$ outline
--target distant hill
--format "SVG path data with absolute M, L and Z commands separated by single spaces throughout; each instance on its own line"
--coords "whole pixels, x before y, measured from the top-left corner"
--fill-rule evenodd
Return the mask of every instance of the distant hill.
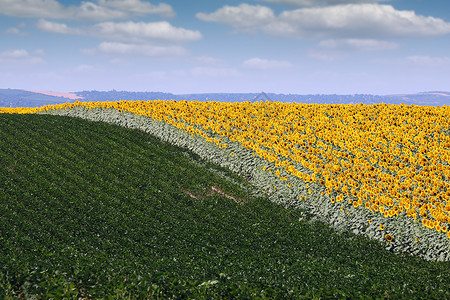
M 307 95 L 291 94 L 259 93 L 217 93 L 185 94 L 177 95 L 169 93 L 153 92 L 137 92 L 117 91 L 114 90 L 110 91 L 88 91 L 76 92 L 77 95 L 84 97 L 85 101 L 107 101 L 130 100 L 153 100 L 157 99 L 166 100 L 210 101 L 230 102 L 253 101 L 276 101 L 288 103 L 296 102 L 301 103 L 345 104 L 359 103 L 366 104 L 386 103 L 412 105 L 428 105 L 433 106 L 450 105 L 450 92 L 436 91 L 413 94 L 385 95 L 357 94 L 346 95 L 328 94 L 311 94 Z
M 436 91 L 432 91 L 430 92 L 425 92 L 414 94 L 395 95 L 387 96 L 397 100 L 398 101 L 404 101 L 404 103 L 409 102 L 413 104 L 420 105 L 429 105 L 433 106 L 450 105 L 450 92 Z
M 67 98 L 72 100 L 76 100 L 84 98 L 73 93 L 67 92 L 63 92 L 45 91 L 31 90 L 27 90 L 27 91 L 41 94 L 53 96 Z
M 353 104 L 360 103 L 369 105 L 373 104 L 382 103 L 413 105 L 424 105 L 435 106 L 450 105 L 450 92 L 440 91 L 433 91 L 410 94 L 379 95 L 363 94 L 340 95 L 334 94 L 311 94 L 307 95 L 293 94 L 257 93 L 213 93 L 191 94 L 177 94 L 158 92 L 142 92 L 120 91 L 113 90 L 109 91 L 81 91 L 70 94 L 65 93 L 49 92 L 29 91 L 14 89 L 0 89 L 0 107 L 38 107 L 44 105 L 71 102 L 75 102 L 74 95 L 81 97 L 80 101 L 108 101 L 131 100 L 176 100 L 199 101 L 239 102 L 246 101 L 277 101 L 287 103 L 295 102 L 300 103 L 345 104 Z M 53 95 L 67 95 L 67 97 L 55 96 Z
M 73 102 L 74 100 L 65 97 L 53 96 L 44 94 L 40 92 L 36 92 L 17 89 L 0 89 L 0 107 L 39 107 L 45 105 L 63 103 L 69 102 Z

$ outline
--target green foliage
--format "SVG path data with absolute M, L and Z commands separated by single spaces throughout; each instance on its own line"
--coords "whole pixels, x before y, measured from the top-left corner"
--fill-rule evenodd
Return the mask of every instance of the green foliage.
M 245 180 L 220 167 L 207 163 L 188 151 L 163 142 L 143 132 L 99 122 L 92 122 L 74 118 L 45 115 L 2 115 L 0 121 L 0 298 L 165 298 L 426 298 L 449 299 L 450 270 L 448 262 L 430 262 L 415 257 L 395 254 L 384 249 L 383 245 L 351 233 L 339 233 L 322 223 L 305 218 L 303 211 L 286 209 L 265 199 L 252 196 L 247 190 L 251 188 Z M 215 192 L 212 187 L 224 193 Z

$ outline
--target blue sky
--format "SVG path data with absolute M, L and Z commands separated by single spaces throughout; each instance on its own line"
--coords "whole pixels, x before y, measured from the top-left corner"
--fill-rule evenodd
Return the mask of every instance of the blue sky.
M 236 92 L 261 92 L 312 94 L 352 94 L 356 93 L 387 94 L 410 93 L 425 91 L 450 91 L 450 0 L 271 0 L 223 1 L 201 0 L 196 1 L 178 0 L 155 1 L 139 0 L 0 0 L 0 88 L 59 91 L 102 90 L 156 91 L 177 93 Z

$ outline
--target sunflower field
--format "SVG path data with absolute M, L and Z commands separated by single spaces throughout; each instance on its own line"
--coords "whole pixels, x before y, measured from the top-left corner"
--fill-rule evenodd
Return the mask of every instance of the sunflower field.
M 389 250 L 414 254 L 432 260 L 449 261 L 450 254 L 450 107 L 413 106 L 384 104 L 368 105 L 359 104 L 333 105 L 269 102 L 242 102 L 238 103 L 154 100 L 149 101 L 79 102 L 33 108 L 0 108 L 0 113 L 28 113 L 67 115 L 119 124 L 127 127 L 138 128 L 179 146 L 187 147 L 202 157 L 245 176 L 259 193 L 269 196 L 271 200 L 293 209 L 300 208 L 340 229 L 355 232 L 383 242 Z

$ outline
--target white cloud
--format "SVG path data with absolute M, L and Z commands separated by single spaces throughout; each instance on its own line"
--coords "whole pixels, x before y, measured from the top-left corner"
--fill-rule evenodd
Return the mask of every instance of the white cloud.
M 16 17 L 27 18 L 25 17 L 56 19 L 65 19 L 88 20 L 100 21 L 129 18 L 135 16 L 140 16 L 152 14 L 158 14 L 164 17 L 173 17 L 175 13 L 170 5 L 162 3 L 156 6 L 146 1 L 138 0 L 96 0 L 95 3 L 91 1 L 82 1 L 79 6 L 65 6 L 58 1 L 54 0 L 0 0 L 0 14 Z
M 419 56 L 410 56 L 406 58 L 407 61 L 412 62 L 416 64 L 422 65 L 435 66 L 449 65 L 450 63 L 450 57 L 439 57 L 423 56 L 417 55 Z
M 263 70 L 272 69 L 282 69 L 292 67 L 291 63 L 287 61 L 270 60 L 259 58 L 252 58 L 243 62 L 243 65 L 248 68 Z
M 273 10 L 267 7 L 258 5 L 249 5 L 245 3 L 235 7 L 231 6 L 225 6 L 210 14 L 204 13 L 197 13 L 196 16 L 199 20 L 214 22 L 230 25 L 239 30 L 245 31 L 251 29 L 255 29 L 275 20 L 275 16 Z
M 27 51 L 23 49 L 18 49 L 16 50 L 8 50 L 1 53 L 0 52 L 0 57 L 5 58 L 14 59 L 18 59 L 26 57 L 30 56 L 29 55 Z
M 202 36 L 200 32 L 172 26 L 171 24 L 165 21 L 161 22 L 150 22 L 152 23 L 138 22 L 139 23 L 128 21 L 130 22 L 121 22 L 117 23 L 113 22 L 105 22 L 94 25 L 91 31 L 91 34 L 98 35 L 104 39 L 121 41 L 142 42 L 150 40 L 160 40 L 174 42 L 185 42 L 201 40 Z
M 274 36 L 292 38 L 322 38 L 331 37 L 338 38 L 381 39 L 403 37 L 417 37 L 436 36 L 450 34 L 450 23 L 438 18 L 416 15 L 414 11 L 396 10 L 392 5 L 368 4 L 353 4 L 305 8 L 284 11 L 276 17 L 271 9 L 263 6 L 240 5 L 235 7 L 225 6 L 210 14 L 202 13 L 197 14 L 197 18 L 205 21 L 216 22 L 230 25 L 237 31 L 253 32 L 258 31 Z
M 383 2 L 387 2 L 391 0 L 260 0 L 258 1 L 279 4 L 285 4 L 289 5 L 306 7 L 317 6 L 329 6 L 333 5 L 352 4 L 374 3 Z
M 318 46 L 322 49 L 330 50 L 349 51 L 376 51 L 391 50 L 396 49 L 400 46 L 397 43 L 379 40 L 371 39 L 344 39 L 340 40 L 336 39 L 331 39 L 329 40 L 325 40 L 320 42 Z
M 27 34 L 23 32 L 19 29 L 14 27 L 10 27 L 12 28 L 9 28 L 3 31 L 4 34 L 13 35 L 23 36 L 27 35 Z
M 42 58 L 40 57 L 35 56 L 31 56 L 26 50 L 22 49 L 16 49 L 12 50 L 7 50 L 3 52 L 0 53 L 0 63 L 9 64 L 39 64 L 44 62 Z
M 65 13 L 65 7 L 57 1 L 53 0 L 0 0 L 0 13 L 4 15 L 16 17 L 31 17 L 50 18 L 53 16 L 57 18 L 62 18 L 67 17 L 67 13 Z
M 104 22 L 96 24 L 90 27 L 85 27 L 81 29 L 70 27 L 63 23 L 53 22 L 41 19 L 36 24 L 37 28 L 43 31 L 62 34 L 74 34 L 97 37 L 104 40 L 137 43 L 147 43 L 150 41 L 155 41 L 177 43 L 187 42 L 200 40 L 203 36 L 200 32 L 172 26 L 169 22 L 164 21 L 160 22 L 152 22 L 148 23 L 142 22 Z
M 389 5 L 367 4 L 359 5 L 347 5 L 317 8 L 309 8 L 283 12 L 279 17 L 280 22 L 284 22 L 293 26 L 298 36 L 310 35 L 323 36 L 329 35 L 354 38 L 383 37 L 409 37 L 441 35 L 450 33 L 450 23 L 446 23 L 441 19 L 430 17 L 418 16 L 412 11 L 400 11 Z
M 118 19 L 123 19 L 131 16 L 127 12 L 118 10 L 111 9 L 107 7 L 101 6 L 91 2 L 82 2 L 79 7 L 70 7 L 64 12 L 67 14 L 67 18 L 82 20 L 97 20 L 95 21 Z
M 143 44 L 133 44 L 114 42 L 103 42 L 95 49 L 84 50 L 84 54 L 94 54 L 99 52 L 109 54 L 131 55 L 152 56 L 181 56 L 186 54 L 187 52 L 183 47 L 177 46 L 159 46 Z
M 174 11 L 170 5 L 163 3 L 158 4 L 160 5 L 155 6 L 148 2 L 144 2 L 139 0 L 97 0 L 98 3 L 103 6 L 112 8 L 121 11 L 139 15 L 152 14 L 158 14 L 162 16 L 169 17 L 173 17 L 176 15 Z
M 362 51 L 366 52 L 371 51 L 385 51 L 397 49 L 400 46 L 396 43 L 387 41 L 371 39 L 328 39 L 320 42 L 316 48 L 312 49 L 308 52 L 308 56 L 315 59 L 325 61 L 334 61 L 348 57 L 352 52 L 358 51 Z
M 63 23 L 52 22 L 41 19 L 36 24 L 36 26 L 39 30 L 47 32 L 63 34 L 81 34 L 81 31 L 76 29 L 70 28 L 65 24 Z

